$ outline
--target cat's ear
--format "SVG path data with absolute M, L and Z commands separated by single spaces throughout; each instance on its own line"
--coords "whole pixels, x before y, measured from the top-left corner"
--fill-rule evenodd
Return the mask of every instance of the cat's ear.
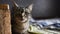
M 13 5 L 14 8 L 15 6 L 15 8 L 20 6 L 13 0 L 11 0 Z
M 33 4 L 30 4 L 30 5 L 26 7 L 26 10 L 29 12 L 31 12 L 33 7 Z

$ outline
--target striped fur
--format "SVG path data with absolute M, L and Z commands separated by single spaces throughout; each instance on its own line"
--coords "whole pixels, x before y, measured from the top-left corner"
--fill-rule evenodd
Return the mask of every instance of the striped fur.
M 31 11 L 32 11 L 32 7 L 33 5 L 32 4 L 25 8 L 26 7 L 20 7 L 14 2 L 13 1 L 14 8 L 13 6 L 12 13 L 13 11 L 12 18 L 12 33 L 15 34 L 24 34 L 22 33 L 27 34 L 27 31 L 29 27 L 29 21 L 30 17 L 29 19 L 30 15 Z M 17 6 L 16 7 L 16 5 L 17 5 Z

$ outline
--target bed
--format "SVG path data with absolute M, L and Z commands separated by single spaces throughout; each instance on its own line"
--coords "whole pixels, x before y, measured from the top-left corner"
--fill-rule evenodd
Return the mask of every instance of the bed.
M 29 32 L 33 32 L 37 33 L 35 32 L 47 34 L 49 33 L 50 34 L 60 34 L 59 31 L 60 33 L 60 18 L 47 19 L 38 20 L 34 20 L 32 17 L 29 22 L 31 26 L 30 25 L 31 29 L 30 31 L 29 29 Z M 36 31 L 37 30 L 39 31 Z

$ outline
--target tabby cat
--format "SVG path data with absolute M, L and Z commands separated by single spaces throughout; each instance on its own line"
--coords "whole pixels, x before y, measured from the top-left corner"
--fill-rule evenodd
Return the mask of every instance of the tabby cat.
M 27 34 L 27 31 L 29 27 L 29 25 L 30 13 L 31 13 L 33 4 L 30 5 L 26 7 L 21 7 L 17 5 L 14 1 L 12 1 L 14 6 L 12 10 L 13 11 L 12 18 L 12 34 Z

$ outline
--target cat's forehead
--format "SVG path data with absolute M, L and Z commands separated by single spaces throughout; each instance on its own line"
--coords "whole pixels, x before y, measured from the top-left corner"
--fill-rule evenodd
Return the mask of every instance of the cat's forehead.
M 15 11 L 14 9 L 15 13 L 20 13 L 27 12 L 25 7 L 16 7 Z
M 23 11 L 27 10 L 26 9 L 25 7 L 18 7 L 18 10 Z

